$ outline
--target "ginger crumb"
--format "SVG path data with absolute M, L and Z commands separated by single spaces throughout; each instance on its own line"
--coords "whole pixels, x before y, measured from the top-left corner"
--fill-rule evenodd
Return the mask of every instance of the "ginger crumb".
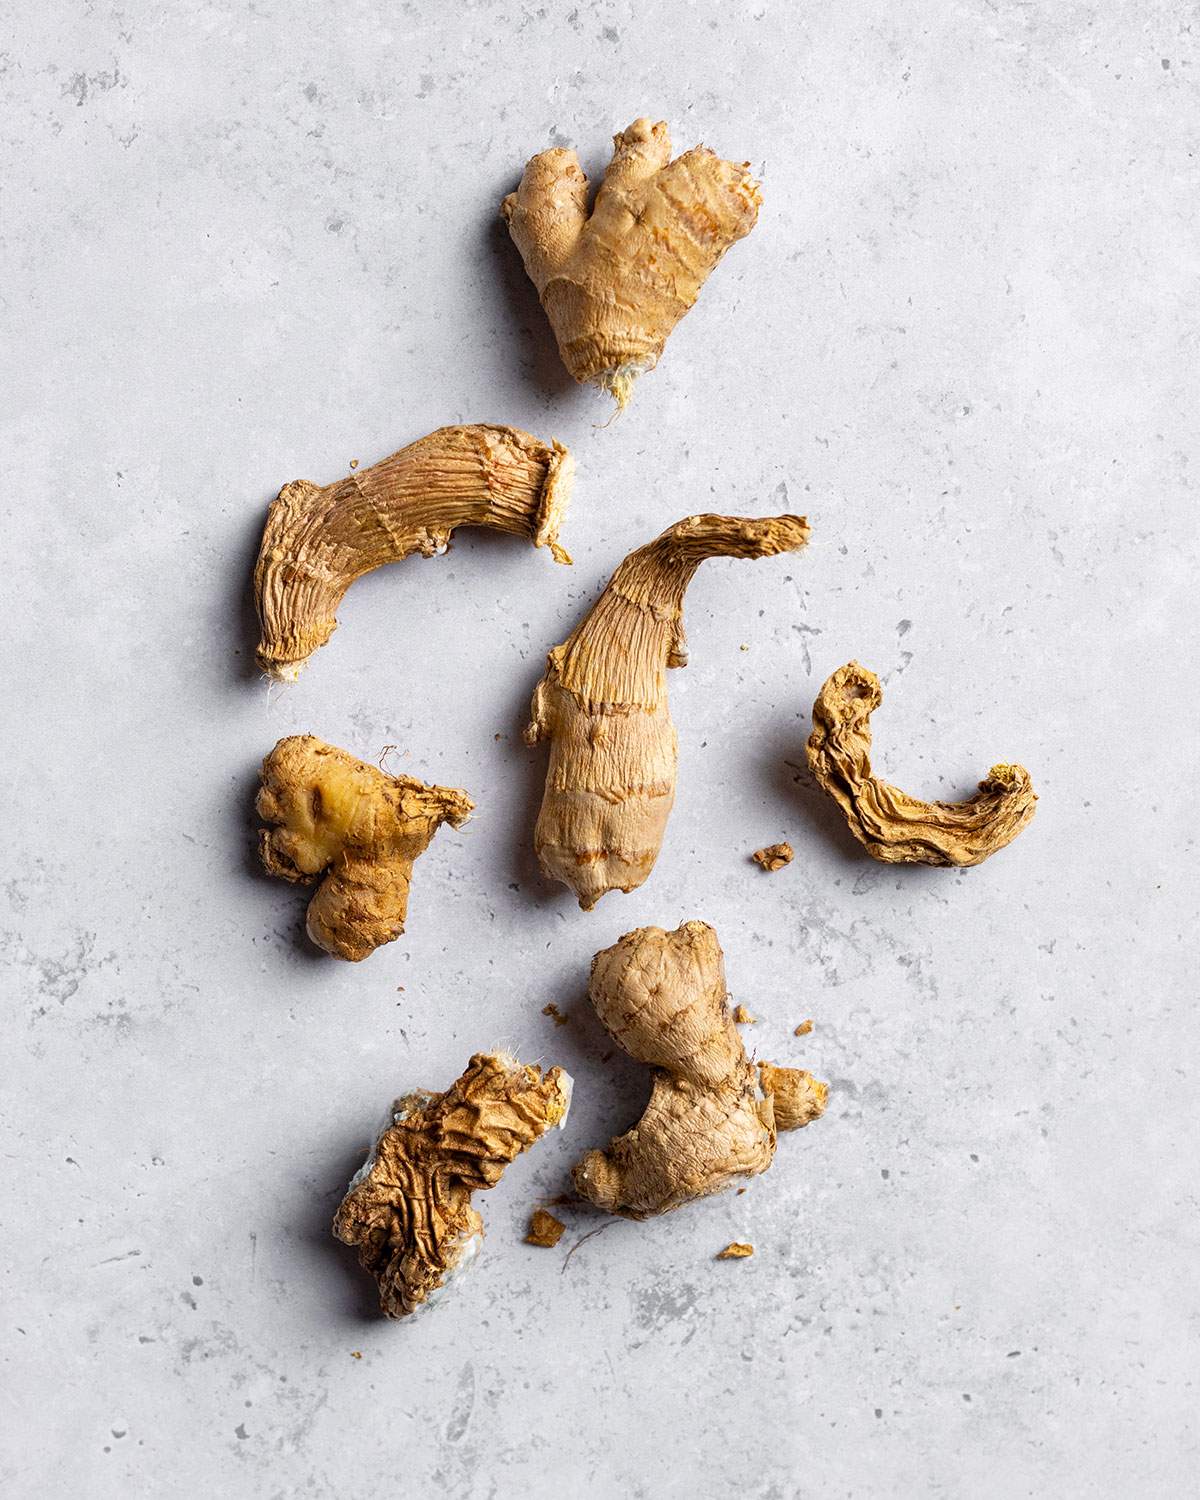
M 742 643 L 739 648 L 741 652 L 748 652 L 750 648 L 748 644 Z
M 750 1243 L 732 1242 L 719 1252 L 715 1258 L 723 1260 L 748 1258 L 754 1254 L 754 1248 Z
M 810 1018 L 797 1025 L 794 1031 L 794 1035 L 798 1037 L 810 1034 L 813 1030 L 814 1024 Z
M 736 1024 L 756 1024 L 757 1018 L 750 1013 L 740 1002 L 735 1008 L 733 1012 L 733 1018 Z
M 545 1248 L 552 1248 L 557 1245 L 565 1231 L 565 1224 L 543 1207 L 533 1210 L 525 1239 L 525 1243 Z
M 356 458 L 349 461 L 349 466 L 352 470 L 357 468 L 360 461 Z
M 552 1018 L 557 1026 L 562 1026 L 568 1024 L 570 1018 L 560 1012 L 556 1004 L 551 1002 L 543 1007 L 542 1014 Z
M 762 848 L 754 852 L 751 857 L 765 872 L 774 872 L 782 868 L 791 862 L 795 854 L 790 844 L 784 842 Z
M 361 1351 L 351 1351 L 350 1356 L 351 1357 L 357 1360 L 361 1360 L 363 1356 L 362 1355 Z

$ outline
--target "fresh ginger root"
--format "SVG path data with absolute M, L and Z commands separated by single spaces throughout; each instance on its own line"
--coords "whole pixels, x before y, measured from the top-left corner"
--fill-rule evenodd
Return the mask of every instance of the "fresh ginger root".
M 610 393 L 623 409 L 638 375 L 653 368 L 671 331 L 696 300 L 703 283 L 729 247 L 753 229 L 762 197 L 746 163 L 734 165 L 699 145 L 672 161 L 667 124 L 640 118 L 614 138 L 614 152 L 589 218 L 589 185 L 573 150 L 557 148 L 541 152 L 529 161 L 518 189 L 504 199 L 501 211 L 552 326 L 564 364 L 577 382 L 592 382 Z
M 428 557 L 445 553 L 458 526 L 480 526 L 524 537 L 538 547 L 548 547 L 557 562 L 571 562 L 556 540 L 571 492 L 574 468 L 569 451 L 508 426 L 471 425 L 441 428 L 377 464 L 323 488 L 301 479 L 285 485 L 270 508 L 254 574 L 254 591 L 261 632 L 256 660 L 265 673 L 281 680 L 292 681 L 307 658 L 328 640 L 336 626 L 336 612 L 350 583 L 367 572 L 416 552 Z
M 322 880 L 307 909 L 307 932 L 314 943 L 332 956 L 357 961 L 403 933 L 413 864 L 444 821 L 459 828 L 474 808 L 470 798 L 460 790 L 427 785 L 411 777 L 390 775 L 308 734 L 282 739 L 263 762 L 256 810 L 267 826 L 259 831 L 259 853 L 269 873 L 299 884 Z
M 654 1068 L 651 1099 L 639 1123 L 604 1149 L 590 1151 L 572 1170 L 577 1192 L 602 1209 L 627 1218 L 644 1219 L 720 1191 L 740 1180 L 766 1171 L 774 1157 L 777 1130 L 805 1126 L 824 1112 L 828 1087 L 803 1071 L 750 1062 L 728 1009 L 723 956 L 713 927 L 690 920 L 671 933 L 652 927 L 632 931 L 593 959 L 589 993 L 600 1019 L 626 1053 Z
M 813 708 L 814 727 L 807 745 L 807 761 L 817 781 L 842 809 L 852 834 L 872 857 L 883 862 L 962 867 L 976 865 L 1012 841 L 1033 817 L 1037 800 L 1028 771 L 1018 764 L 994 765 L 975 796 L 961 803 L 921 802 L 871 774 L 871 714 L 883 699 L 878 676 L 854 661 L 838 669 L 824 684 Z
M 377 1280 L 382 1312 L 391 1319 L 406 1316 L 433 1302 L 451 1279 L 474 1258 L 483 1236 L 483 1220 L 471 1203 L 471 1193 L 496 1186 L 506 1166 L 552 1127 L 564 1124 L 570 1106 L 571 1078 L 559 1066 L 544 1073 L 501 1053 L 473 1055 L 465 1072 L 444 1094 L 418 1091 L 396 1100 L 363 1168 L 355 1176 L 334 1220 L 333 1232 L 342 1242 L 358 1247 L 361 1265 Z
M 596 604 L 567 640 L 549 653 L 547 671 L 534 693 L 526 742 L 551 741 L 544 799 L 535 829 L 535 848 L 545 873 L 573 888 L 583 909 L 590 909 L 609 890 L 632 891 L 646 880 L 657 858 L 674 798 L 678 742 L 669 712 L 665 670 L 687 664 L 686 644 L 681 619 L 684 593 L 699 564 L 708 557 L 762 558 L 800 549 L 810 536 L 805 519 L 789 515 L 760 519 L 699 515 L 682 520 L 622 561 Z

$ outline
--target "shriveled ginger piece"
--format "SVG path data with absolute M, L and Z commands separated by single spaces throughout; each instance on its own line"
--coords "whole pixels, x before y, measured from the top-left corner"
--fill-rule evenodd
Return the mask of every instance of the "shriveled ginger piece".
M 756 850 L 751 857 L 764 871 L 772 873 L 781 869 L 791 862 L 794 856 L 794 850 L 789 843 L 783 842 Z
M 544 1248 L 553 1248 L 558 1244 L 566 1228 L 565 1224 L 546 1209 L 538 1208 L 533 1211 L 525 1238 L 526 1243 Z
M 444 1093 L 417 1091 L 397 1100 L 365 1163 L 353 1180 L 333 1222 L 335 1237 L 358 1248 L 361 1265 L 377 1280 L 383 1314 L 398 1319 L 431 1304 L 477 1253 L 483 1236 L 483 1220 L 470 1201 L 473 1192 L 496 1186 L 506 1166 L 538 1140 L 551 1126 L 562 1126 L 570 1106 L 571 1078 L 556 1066 L 544 1073 L 504 1053 L 473 1055 L 465 1073 Z
M 960 803 L 920 801 L 872 775 L 870 716 L 883 700 L 878 676 L 854 661 L 838 669 L 824 684 L 813 708 L 814 727 L 807 745 L 807 761 L 818 782 L 842 809 L 851 832 L 873 858 L 887 863 L 920 863 L 938 866 L 973 866 L 1010 843 L 1033 817 L 1037 800 L 1028 771 L 1018 764 L 995 764 L 974 797 Z
M 413 864 L 444 821 L 459 828 L 474 808 L 471 799 L 461 790 L 427 785 L 411 777 L 390 775 L 308 734 L 282 739 L 263 762 L 256 811 L 266 825 L 259 833 L 259 853 L 269 873 L 296 883 L 321 882 L 308 907 L 307 932 L 314 943 L 332 956 L 357 961 L 403 933 Z
M 804 1126 L 823 1112 L 828 1087 L 800 1070 L 751 1063 L 728 1008 L 723 956 L 714 929 L 700 921 L 689 921 L 671 933 L 651 926 L 628 934 L 593 959 L 589 995 L 602 1022 L 625 1051 L 653 1068 L 652 1098 L 638 1123 L 603 1150 L 592 1150 L 572 1169 L 577 1192 L 599 1207 L 625 1218 L 645 1219 L 722 1190 L 768 1169 L 775 1154 L 777 1130 Z
M 699 514 L 680 521 L 621 562 L 596 604 L 567 640 L 548 654 L 547 672 L 535 691 L 525 738 L 530 745 L 549 739 L 550 756 L 544 797 L 533 839 L 544 873 L 574 889 L 582 908 L 589 909 L 609 890 L 631 891 L 645 882 L 657 858 L 674 798 L 678 742 L 669 712 L 666 671 L 688 661 L 681 614 L 685 591 L 699 564 L 709 557 L 763 558 L 800 549 L 809 538 L 806 519 L 789 515 L 758 519 Z
M 574 468 L 571 454 L 558 443 L 547 444 L 518 429 L 488 424 L 441 428 L 377 464 L 322 488 L 302 479 L 286 484 L 270 507 L 254 576 L 254 594 L 261 629 L 256 660 L 264 672 L 281 680 L 293 680 L 308 657 L 328 640 L 336 626 L 336 612 L 349 585 L 364 573 L 417 552 L 428 558 L 445 553 L 458 526 L 478 526 L 525 537 L 537 547 L 548 547 L 557 562 L 571 562 L 556 540 L 571 492 Z
M 564 364 L 576 381 L 595 383 L 625 407 L 637 376 L 653 368 L 671 331 L 696 300 L 702 285 L 728 248 L 753 229 L 762 197 L 746 163 L 725 162 L 701 145 L 673 160 L 666 123 L 640 118 L 614 138 L 614 152 L 589 218 L 589 185 L 574 150 L 556 148 L 539 153 L 528 163 L 518 189 L 503 200 L 502 213 L 552 326 Z

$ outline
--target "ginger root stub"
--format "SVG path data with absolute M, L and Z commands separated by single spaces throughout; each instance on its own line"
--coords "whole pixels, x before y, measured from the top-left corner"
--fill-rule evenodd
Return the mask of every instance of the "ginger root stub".
M 694 303 L 704 282 L 729 247 L 753 229 L 762 197 L 746 163 L 725 162 L 701 145 L 673 160 L 666 123 L 640 118 L 614 138 L 614 152 L 589 218 L 589 185 L 574 150 L 556 148 L 539 153 L 528 163 L 518 189 L 504 199 L 501 211 L 552 326 L 564 364 L 577 381 L 597 384 L 625 407 L 637 376 L 654 367 L 673 328 Z

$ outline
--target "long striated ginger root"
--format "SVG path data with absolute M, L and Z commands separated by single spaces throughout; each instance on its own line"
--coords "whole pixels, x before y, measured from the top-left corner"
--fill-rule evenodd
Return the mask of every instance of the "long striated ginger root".
M 428 558 L 446 552 L 456 527 L 480 526 L 528 538 L 536 547 L 548 546 L 557 562 L 571 562 L 556 540 L 572 487 L 574 467 L 570 453 L 557 443 L 549 445 L 520 430 L 505 426 L 470 425 L 441 428 L 372 467 L 322 488 L 302 479 L 286 484 L 270 507 L 254 575 L 254 591 L 261 632 L 256 661 L 266 674 L 292 681 L 307 658 L 328 640 L 336 626 L 336 612 L 349 585 L 364 573 L 417 552 Z
M 632 890 L 644 883 L 657 858 L 674 798 L 678 741 L 669 713 L 665 669 L 687 664 L 686 644 L 681 620 L 683 597 L 697 566 L 708 557 L 760 558 L 800 549 L 810 536 L 806 519 L 789 515 L 760 519 L 699 515 L 682 520 L 621 562 L 595 606 L 565 642 L 549 652 L 547 671 L 534 693 L 526 743 L 549 739 L 551 748 L 544 798 L 535 831 L 535 847 L 544 872 L 574 889 L 582 908 L 589 909 L 610 889 Z
M 1037 800 L 1026 768 L 1013 764 L 994 765 L 975 796 L 961 803 L 919 801 L 872 774 L 869 755 L 871 744 L 870 715 L 883 699 L 878 677 L 853 661 L 837 670 L 824 684 L 813 707 L 814 728 L 807 744 L 807 761 L 818 782 L 842 809 L 851 832 L 873 858 L 887 863 L 920 863 L 938 866 L 973 866 L 1010 843 L 1033 817 Z
M 259 833 L 260 856 L 269 873 L 299 884 L 322 880 L 307 909 L 307 932 L 315 944 L 333 956 L 357 962 L 403 933 L 413 864 L 444 821 L 459 828 L 474 808 L 471 799 L 461 790 L 427 785 L 411 777 L 390 775 L 308 734 L 282 739 L 263 762 L 256 811 L 266 825 Z
M 483 1236 L 483 1220 L 471 1203 L 471 1193 L 497 1185 L 505 1167 L 553 1126 L 564 1124 L 570 1105 L 571 1077 L 557 1066 L 543 1073 L 507 1055 L 474 1054 L 464 1074 L 443 1094 L 418 1091 L 396 1100 L 365 1164 L 356 1175 L 334 1219 L 333 1232 L 342 1242 L 358 1247 L 360 1263 L 378 1282 L 382 1313 L 398 1319 L 433 1303 L 451 1280 L 475 1257 Z
M 589 218 L 589 185 L 573 150 L 554 148 L 531 158 L 517 190 L 504 199 L 501 210 L 554 331 L 564 363 L 576 381 L 594 383 L 610 393 L 623 409 L 638 375 L 653 368 L 672 329 L 695 302 L 702 285 L 728 248 L 753 229 L 762 197 L 747 164 L 731 164 L 700 145 L 672 161 L 667 124 L 640 118 L 614 138 L 614 152 Z
M 671 933 L 652 926 L 631 932 L 593 959 L 589 994 L 602 1022 L 625 1051 L 654 1068 L 651 1099 L 639 1123 L 604 1149 L 590 1151 L 572 1170 L 577 1191 L 597 1206 L 626 1218 L 645 1219 L 716 1192 L 769 1168 L 775 1152 L 777 1130 L 799 1128 L 817 1118 L 824 1110 L 828 1087 L 803 1071 L 750 1062 L 728 1009 L 723 956 L 713 927 L 690 920 Z

